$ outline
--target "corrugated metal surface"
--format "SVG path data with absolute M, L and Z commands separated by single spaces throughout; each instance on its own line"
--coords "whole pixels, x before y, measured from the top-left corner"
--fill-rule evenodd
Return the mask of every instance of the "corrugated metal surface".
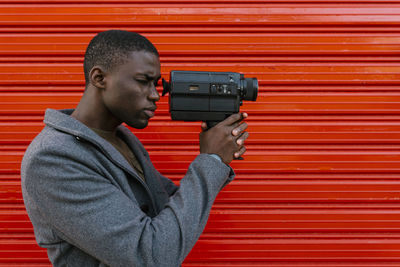
M 260 82 L 260 92 L 257 102 L 244 104 L 243 110 L 249 113 L 250 136 L 245 161 L 237 161 L 232 164 L 237 171 L 237 179 L 220 194 L 213 209 L 205 232 L 183 266 L 342 266 L 400 266 L 400 40 L 400 0 L 278 0 L 262 1 L 216 0 L 156 1 L 100 0 L 22 0 L 10 1 L 0 0 L 0 266 L 49 266 L 45 251 L 37 246 L 21 199 L 19 165 L 24 151 L 30 141 L 42 128 L 42 119 L 45 108 L 70 108 L 76 105 L 83 90 L 82 60 L 85 46 L 96 32 L 112 28 L 121 28 L 140 32 L 150 38 L 160 50 L 163 76 L 167 76 L 171 69 L 230 71 L 242 72 L 251 77 L 256 76 Z M 197 152 L 199 123 L 171 122 L 168 115 L 167 98 L 162 98 L 156 117 L 145 130 L 135 131 L 150 152 L 157 168 L 177 182 Z

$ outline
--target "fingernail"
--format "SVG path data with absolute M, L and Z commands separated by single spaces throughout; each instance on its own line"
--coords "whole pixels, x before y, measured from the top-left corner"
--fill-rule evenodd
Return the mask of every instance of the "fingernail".
M 233 130 L 232 134 L 235 135 L 239 134 L 238 133 L 238 131 L 237 130 Z
M 238 145 L 242 145 L 243 141 L 242 143 L 242 140 L 237 140 L 237 143 Z

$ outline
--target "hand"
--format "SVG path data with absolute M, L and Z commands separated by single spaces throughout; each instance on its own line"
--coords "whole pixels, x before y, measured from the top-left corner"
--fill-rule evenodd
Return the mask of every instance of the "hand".
M 249 133 L 245 131 L 248 126 L 243 120 L 249 116 L 245 113 L 238 113 L 232 115 L 223 121 L 219 123 L 210 129 L 208 129 L 206 123 L 202 123 L 201 127 L 203 131 L 200 134 L 200 153 L 215 154 L 221 157 L 222 161 L 226 164 L 229 164 L 234 158 L 238 158 L 245 153 L 246 149 L 244 145 L 245 140 L 249 137 Z

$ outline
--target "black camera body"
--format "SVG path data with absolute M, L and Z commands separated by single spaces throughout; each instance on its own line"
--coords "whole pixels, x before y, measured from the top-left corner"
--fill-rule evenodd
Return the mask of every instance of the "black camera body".
M 258 82 L 256 78 L 244 78 L 243 74 L 232 72 L 213 72 L 191 71 L 171 71 L 169 83 L 163 80 L 163 95 L 170 93 L 169 103 L 170 111 L 172 120 L 193 121 L 204 121 L 213 125 L 223 120 L 234 113 L 238 113 L 243 100 L 248 100 L 255 101 L 258 93 Z

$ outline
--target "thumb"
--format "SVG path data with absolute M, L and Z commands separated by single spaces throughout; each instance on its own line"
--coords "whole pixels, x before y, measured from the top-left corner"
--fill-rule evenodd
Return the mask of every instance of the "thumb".
M 202 130 L 205 131 L 208 129 L 207 124 L 204 122 L 202 122 L 201 127 Z

